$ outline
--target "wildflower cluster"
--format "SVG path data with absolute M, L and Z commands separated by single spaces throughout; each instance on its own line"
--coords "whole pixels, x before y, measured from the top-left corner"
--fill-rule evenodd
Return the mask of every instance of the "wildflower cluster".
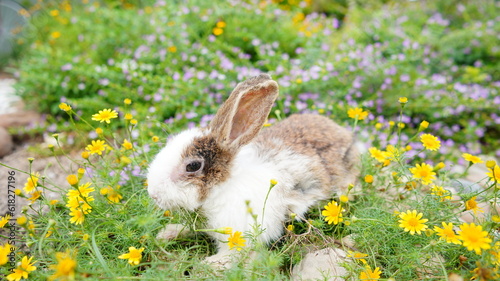
M 94 197 L 89 194 L 95 190 L 93 187 L 90 187 L 91 183 L 86 183 L 81 185 L 76 188 L 71 190 L 66 194 L 67 198 L 67 202 L 66 207 L 68 207 L 70 211 L 69 215 L 71 216 L 70 222 L 77 225 L 83 223 L 85 219 L 85 215 L 92 213 L 92 208 L 90 202 L 94 201 Z

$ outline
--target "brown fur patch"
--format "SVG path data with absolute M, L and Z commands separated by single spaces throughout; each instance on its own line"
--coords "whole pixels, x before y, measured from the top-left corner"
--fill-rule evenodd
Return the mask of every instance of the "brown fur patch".
M 352 133 L 329 119 L 320 115 L 304 114 L 299 115 L 293 115 L 273 126 L 262 131 L 255 141 L 263 146 L 276 150 L 290 149 L 300 154 L 305 155 L 314 160 L 311 167 L 304 167 L 312 172 L 320 183 L 326 194 L 331 194 L 335 191 L 341 190 L 347 187 L 350 182 L 354 184 L 359 173 L 358 168 L 359 158 L 357 150 L 353 143 Z M 281 140 L 273 143 L 273 139 Z
M 208 195 L 210 189 L 215 185 L 224 182 L 229 176 L 230 168 L 234 155 L 234 154 L 219 145 L 214 137 L 209 135 L 197 138 L 194 139 L 193 144 L 186 148 L 182 155 L 182 159 L 199 158 L 204 158 L 204 164 L 203 171 L 199 174 L 196 175 L 192 174 L 191 175 L 185 174 L 184 176 L 186 180 L 200 187 L 200 201 L 203 201 Z

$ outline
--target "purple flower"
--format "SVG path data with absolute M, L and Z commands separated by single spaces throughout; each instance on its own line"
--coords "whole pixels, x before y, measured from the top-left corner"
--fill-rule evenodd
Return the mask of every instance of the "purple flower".
M 403 82 L 408 82 L 410 80 L 410 76 L 408 74 L 404 74 L 400 76 L 400 81 Z
M 69 64 L 66 64 L 61 67 L 61 71 L 68 71 L 72 69 L 72 65 L 68 63 Z
M 198 116 L 198 114 L 194 112 L 189 112 L 185 114 L 185 117 L 188 119 L 192 119 Z

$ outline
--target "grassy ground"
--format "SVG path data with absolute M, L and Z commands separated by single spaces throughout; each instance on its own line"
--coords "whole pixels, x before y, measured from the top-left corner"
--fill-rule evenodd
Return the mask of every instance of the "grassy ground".
M 380 274 L 372 274 L 372 280 L 445 280 L 452 274 L 479 280 L 497 279 L 500 253 L 497 234 L 500 218 L 496 210 L 500 167 L 492 159 L 499 156 L 500 114 L 499 31 L 498 4 L 493 1 L 445 1 L 423 2 L 378 1 L 369 2 L 275 1 L 231 1 L 191 1 L 187 4 L 167 1 L 41 1 L 25 10 L 31 22 L 17 42 L 24 54 L 11 62 L 10 68 L 19 79 L 18 92 L 38 110 L 47 114 L 46 123 L 34 128 L 21 128 L 12 133 L 52 134 L 58 145 L 36 147 L 37 155 L 53 154 L 70 158 L 81 170 L 68 170 L 68 185 L 54 187 L 37 171 L 15 171 L 34 174 L 24 187 L 17 186 L 16 196 L 30 197 L 34 201 L 4 227 L 2 238 L 9 240 L 9 231 L 18 230 L 14 261 L 33 256 L 34 270 L 26 259 L 21 265 L 1 264 L 3 275 L 15 266 L 20 280 L 24 271 L 34 280 L 53 279 L 174 280 L 183 278 L 217 280 L 282 280 L 290 278 L 290 270 L 309 249 L 322 249 L 347 236 L 355 241 L 352 255 L 365 257 L 346 264 L 348 279 L 357 280 L 379 268 Z M 323 202 L 312 208 L 305 220 L 287 221 L 285 236 L 270 247 L 263 245 L 242 248 L 240 255 L 259 257 L 219 273 L 201 261 L 215 251 L 209 239 L 201 232 L 173 241 L 156 240 L 155 235 L 168 223 L 186 223 L 192 230 L 203 228 L 203 217 L 183 211 L 164 212 L 156 207 L 147 194 L 145 179 L 148 164 L 171 134 L 196 125 L 205 126 L 236 83 L 263 71 L 269 73 L 280 83 L 280 96 L 268 119 L 270 125 L 294 112 L 323 114 L 352 129 L 369 150 L 362 156 L 362 175 L 349 194 L 332 194 L 332 199 L 343 207 L 340 224 L 327 224 Z M 482 168 L 481 189 L 451 188 L 456 179 L 464 178 L 472 165 Z M 92 116 L 105 109 L 118 113 L 109 123 L 93 120 Z M 47 187 L 63 194 L 58 202 L 45 199 Z M 244 233 L 244 240 L 256 239 L 259 229 L 252 233 Z M 461 221 L 465 211 L 473 214 L 470 222 Z M 10 252 L 2 242 L 0 260 Z M 79 151 L 80 157 L 69 157 L 69 151 Z

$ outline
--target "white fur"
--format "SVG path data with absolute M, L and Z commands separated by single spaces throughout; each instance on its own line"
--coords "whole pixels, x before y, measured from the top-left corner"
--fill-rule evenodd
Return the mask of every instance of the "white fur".
M 283 230 L 283 223 L 291 212 L 301 215 L 317 200 L 324 199 L 325 195 L 321 193 L 321 188 L 315 187 L 318 183 L 312 178 L 304 167 L 308 167 L 313 159 L 290 150 L 270 151 L 260 144 L 249 144 L 241 149 L 237 155 L 228 180 L 213 189 L 201 208 L 208 219 L 209 228 L 232 227 L 234 231 L 239 231 L 243 232 L 250 231 L 255 223 L 259 224 L 264 231 L 257 239 L 266 243 L 279 237 Z M 279 182 L 270 192 L 266 203 L 265 199 L 269 189 L 271 178 Z M 257 215 L 256 222 L 245 206 L 248 201 L 253 213 Z M 307 192 L 303 193 L 293 188 L 298 184 Z M 217 239 L 226 240 L 226 236 L 214 233 Z M 218 245 L 224 251 L 227 246 L 224 242 Z M 263 213 L 264 203 L 266 204 L 264 215 Z
M 179 207 L 183 207 L 189 210 L 194 210 L 199 207 L 200 203 L 198 200 L 198 187 L 190 184 L 179 182 L 173 182 L 171 179 L 173 174 L 181 162 L 181 153 L 193 142 L 194 138 L 204 135 L 199 128 L 195 128 L 183 132 L 173 137 L 161 151 L 157 155 L 150 165 L 148 172 L 148 190 L 149 194 L 161 208 L 166 209 Z

